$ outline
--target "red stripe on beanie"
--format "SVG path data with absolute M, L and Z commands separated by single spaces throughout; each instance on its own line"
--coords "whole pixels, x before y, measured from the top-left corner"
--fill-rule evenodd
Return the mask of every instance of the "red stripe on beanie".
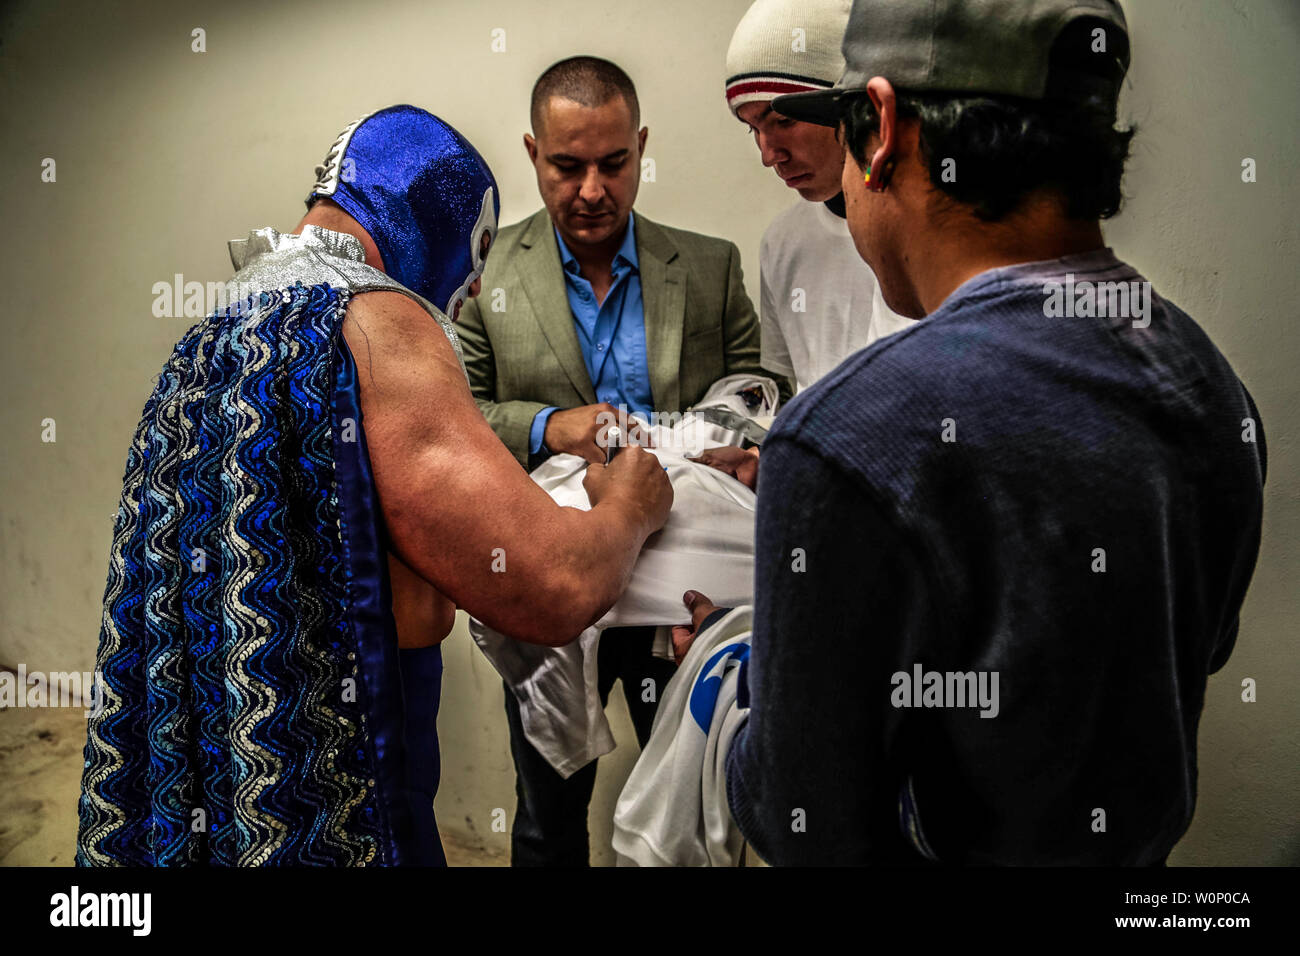
M 792 81 L 774 80 L 759 80 L 739 81 L 728 86 L 726 93 L 728 100 L 751 93 L 770 93 L 774 96 L 792 93 L 806 92 L 824 89 L 823 86 Z

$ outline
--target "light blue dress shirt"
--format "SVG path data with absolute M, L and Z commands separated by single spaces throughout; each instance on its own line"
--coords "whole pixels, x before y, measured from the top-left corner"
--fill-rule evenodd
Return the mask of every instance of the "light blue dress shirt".
M 627 233 L 612 262 L 613 283 L 603 302 L 598 305 L 590 282 L 580 274 L 580 265 L 556 230 L 556 236 L 564 273 L 567 297 L 584 359 L 598 402 L 606 402 L 616 408 L 622 405 L 648 421 L 652 409 L 643 303 L 635 241 L 634 214 L 629 213 Z M 550 454 L 542 445 L 546 423 L 557 407 L 551 406 L 537 412 L 530 430 L 530 451 L 534 454 Z

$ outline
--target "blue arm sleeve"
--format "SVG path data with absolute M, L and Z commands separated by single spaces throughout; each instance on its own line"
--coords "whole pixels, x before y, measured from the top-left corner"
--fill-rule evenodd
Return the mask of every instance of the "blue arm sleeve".
M 530 430 L 529 445 L 530 455 L 550 455 L 549 450 L 544 447 L 543 441 L 547 422 L 551 414 L 559 409 L 554 406 L 550 406 L 541 410 L 535 415 Z
M 737 733 L 727 759 L 728 801 L 738 826 L 760 856 L 773 865 L 835 865 L 892 859 L 903 846 L 897 821 L 898 776 L 888 757 L 900 713 L 890 706 L 891 677 L 903 646 L 911 641 L 906 616 L 915 617 L 918 565 L 907 558 L 898 534 L 849 477 L 815 453 L 788 439 L 764 446 L 757 511 L 755 619 L 751 654 L 743 675 L 750 711 L 746 725 Z

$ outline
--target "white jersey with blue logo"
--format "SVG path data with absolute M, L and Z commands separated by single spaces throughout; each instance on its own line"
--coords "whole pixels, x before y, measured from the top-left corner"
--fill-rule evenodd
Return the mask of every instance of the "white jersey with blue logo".
M 749 710 L 737 706 L 738 671 L 750 653 L 752 606 L 737 607 L 698 635 L 660 701 L 651 736 L 632 771 L 616 804 L 613 844 L 621 865 L 662 866 L 738 866 L 745 841 L 731 817 L 726 792 L 726 756 L 736 732 L 744 724 Z

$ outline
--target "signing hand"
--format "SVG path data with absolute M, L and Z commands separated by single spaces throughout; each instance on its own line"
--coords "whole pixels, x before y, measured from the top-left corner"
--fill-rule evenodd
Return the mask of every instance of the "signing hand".
M 642 520 L 649 534 L 662 528 L 670 512 L 673 499 L 673 489 L 666 472 L 654 454 L 634 445 L 626 448 L 606 466 L 602 461 L 588 466 L 582 482 L 593 509 L 606 499 L 619 499 Z

